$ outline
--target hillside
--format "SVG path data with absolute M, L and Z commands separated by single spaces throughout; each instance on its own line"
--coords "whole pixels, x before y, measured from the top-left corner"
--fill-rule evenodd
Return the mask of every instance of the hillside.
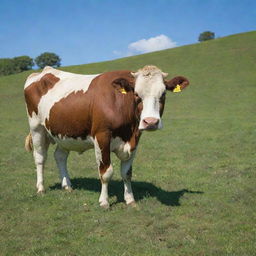
M 152 64 L 159 67 L 170 76 L 185 75 L 192 84 L 180 94 L 168 94 L 163 120 L 165 129 L 157 132 L 143 134 L 134 165 L 133 189 L 140 210 L 127 209 L 122 202 L 123 190 L 118 169 L 119 163 L 113 155 L 115 175 L 110 187 L 111 211 L 105 212 L 98 208 L 99 184 L 93 151 L 80 155 L 72 153 L 69 159 L 69 169 L 75 191 L 70 194 L 63 193 L 59 188 L 59 180 L 51 149 L 49 155 L 45 177 L 47 192 L 42 198 L 35 195 L 35 176 L 32 155 L 24 152 L 24 139 L 28 131 L 23 94 L 24 82 L 30 71 L 0 78 L 0 144 L 0 216 L 1 240 L 0 251 L 4 255 L 84 255 L 85 250 L 90 255 L 255 255 L 255 213 L 256 209 L 255 200 L 256 133 L 255 122 L 256 96 L 256 31 L 254 31 L 176 48 L 112 61 L 61 68 L 67 71 L 86 74 L 118 69 L 128 69 L 135 70 L 147 64 Z

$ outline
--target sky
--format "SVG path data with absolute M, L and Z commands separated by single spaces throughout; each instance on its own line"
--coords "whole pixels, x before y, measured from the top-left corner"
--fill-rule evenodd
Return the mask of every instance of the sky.
M 198 43 L 199 33 L 206 31 L 211 31 L 215 33 L 215 37 L 222 37 L 234 34 L 256 30 L 256 0 L 250 0 L 119 0 L 0 0 L 0 58 L 12 58 L 18 56 L 27 55 L 34 58 L 44 52 L 53 52 L 60 56 L 62 66 L 76 65 L 110 60 L 128 56 L 191 44 Z

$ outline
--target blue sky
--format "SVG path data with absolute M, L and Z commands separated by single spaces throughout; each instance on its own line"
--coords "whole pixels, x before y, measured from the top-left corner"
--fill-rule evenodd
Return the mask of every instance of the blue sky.
M 62 60 L 62 66 L 81 64 L 109 60 L 146 52 L 190 44 L 197 43 L 198 37 L 201 32 L 208 30 L 215 32 L 216 38 L 238 33 L 256 30 L 256 0 L 250 0 L 129 0 L 0 0 L 0 58 L 4 58 L 27 55 L 33 58 L 46 51 L 58 54 Z

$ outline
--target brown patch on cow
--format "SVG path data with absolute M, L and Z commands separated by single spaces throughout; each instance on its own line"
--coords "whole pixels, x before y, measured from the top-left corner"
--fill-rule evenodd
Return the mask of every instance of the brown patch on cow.
M 100 132 L 97 134 L 96 134 L 95 138 L 101 151 L 101 160 L 98 167 L 99 167 L 99 175 L 102 183 L 108 182 L 108 180 L 104 180 L 103 176 L 106 172 L 108 168 L 109 168 L 111 163 L 110 154 L 110 149 L 111 133 L 107 130 Z
M 42 96 L 46 94 L 52 88 L 53 88 L 56 83 L 60 80 L 59 78 L 54 76 L 53 74 L 47 73 L 38 81 L 34 82 L 26 88 L 25 87 L 24 93 L 28 112 L 30 116 L 31 118 L 34 111 L 37 115 L 38 113 L 38 105 Z
M 82 90 L 71 93 L 67 97 L 63 98 L 52 106 L 49 115 L 49 121 L 47 118 L 45 121 L 45 125 L 48 130 L 50 130 L 51 134 L 55 136 L 61 135 L 73 138 L 79 138 L 85 139 L 90 132 L 91 123 L 90 112 L 90 100 Z

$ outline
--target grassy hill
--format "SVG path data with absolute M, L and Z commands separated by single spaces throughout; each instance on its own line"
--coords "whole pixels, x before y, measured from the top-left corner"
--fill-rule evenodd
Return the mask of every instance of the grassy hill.
M 256 243 L 256 206 L 255 202 L 256 132 L 255 112 L 256 106 L 256 31 L 172 49 L 106 62 L 66 67 L 61 69 L 78 73 L 97 73 L 110 70 L 121 69 L 136 70 L 146 64 L 155 64 L 171 76 L 183 75 L 189 78 L 192 85 L 180 94 L 168 94 L 163 120 L 165 129 L 154 133 L 143 134 L 134 166 L 133 190 L 140 209 L 128 209 L 122 201 L 123 190 L 119 172 L 119 161 L 113 156 L 115 175 L 110 187 L 111 211 L 99 210 L 98 201 L 100 187 L 93 150 L 82 155 L 71 154 L 68 165 L 75 190 L 70 194 L 65 193 L 59 189 L 58 173 L 52 156 L 53 146 L 50 151 L 45 175 L 46 195 L 36 196 L 34 167 L 32 156 L 24 151 L 24 139 L 28 131 L 28 127 L 23 96 L 23 84 L 29 72 L 4 77 L 0 77 L 0 186 L 0 255 L 169 255 L 255 255 Z

